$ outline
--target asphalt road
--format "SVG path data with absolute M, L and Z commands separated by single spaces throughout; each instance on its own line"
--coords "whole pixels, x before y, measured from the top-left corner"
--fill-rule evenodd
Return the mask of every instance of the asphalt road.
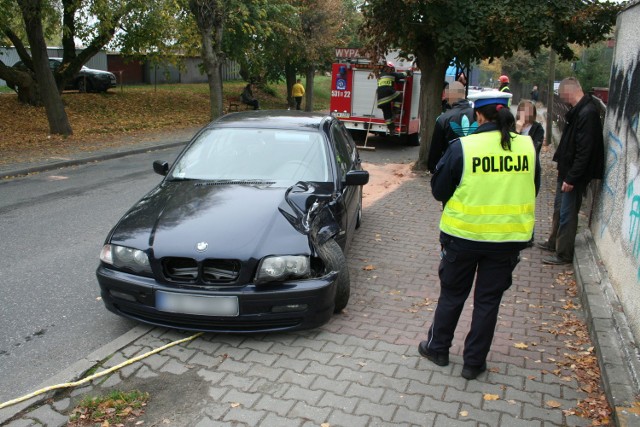
M 156 159 L 173 160 L 179 149 L 172 149 L 143 154 L 44 173 L 0 183 L 0 403 L 15 398 L 35 390 L 37 385 L 132 328 L 134 323 L 108 312 L 99 298 L 99 289 L 95 276 L 100 248 L 109 230 L 129 207 L 160 181 L 161 177 L 152 171 L 151 162 Z
M 152 172 L 151 162 L 156 159 L 173 161 L 180 149 L 174 148 L 46 172 L 0 183 L 0 403 L 31 392 L 46 379 L 131 329 L 136 324 L 108 312 L 99 298 L 99 289 L 95 276 L 100 248 L 109 230 L 129 207 L 160 181 L 161 177 Z M 381 164 L 414 162 L 418 155 L 418 147 L 407 147 L 383 138 L 372 137 L 366 143 L 376 151 L 361 150 L 362 161 Z

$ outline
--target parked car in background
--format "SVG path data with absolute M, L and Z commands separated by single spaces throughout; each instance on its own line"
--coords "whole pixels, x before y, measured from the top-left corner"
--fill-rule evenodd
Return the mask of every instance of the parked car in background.
M 181 329 L 222 332 L 247 332 L 307 329 L 321 325 L 347 305 L 350 293 L 349 273 L 345 253 L 361 221 L 362 207 L 362 186 L 369 181 L 369 173 L 363 170 L 356 146 L 349 133 L 339 120 L 325 114 L 267 110 L 227 114 L 204 127 L 183 150 L 173 165 L 160 161 L 154 162 L 154 171 L 166 177 L 123 216 L 109 234 L 101 252 L 97 276 L 105 308 L 119 315 L 151 324 Z
M 116 77 L 113 73 L 106 71 L 93 69 L 83 66 L 75 77 L 68 81 L 65 90 L 77 90 L 81 92 L 105 92 L 110 88 L 116 87 L 117 82 Z M 49 66 L 51 70 L 55 72 L 62 65 L 62 58 L 49 58 Z M 18 61 L 12 66 L 26 72 L 27 68 L 22 61 Z M 15 90 L 15 86 L 10 88 Z

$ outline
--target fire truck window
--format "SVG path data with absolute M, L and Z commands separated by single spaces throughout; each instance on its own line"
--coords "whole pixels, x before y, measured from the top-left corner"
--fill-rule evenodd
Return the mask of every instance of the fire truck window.
M 334 153 L 338 170 L 338 174 L 342 182 L 346 179 L 346 173 L 351 169 L 352 165 L 351 155 L 349 147 L 349 140 L 344 135 L 338 124 L 334 124 L 331 129 L 331 132 L 334 145 Z

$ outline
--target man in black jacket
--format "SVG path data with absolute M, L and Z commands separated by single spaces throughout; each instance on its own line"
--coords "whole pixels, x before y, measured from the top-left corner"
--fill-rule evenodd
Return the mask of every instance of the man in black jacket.
M 547 241 L 538 245 L 542 249 L 556 253 L 543 259 L 542 263 L 556 265 L 567 264 L 573 261 L 575 237 L 578 225 L 578 213 L 580 209 L 583 195 L 589 182 L 593 179 L 602 179 L 604 171 L 604 153 L 603 130 L 598 110 L 590 95 L 584 93 L 579 82 L 574 78 L 567 78 L 561 82 L 558 90 L 560 98 L 573 107 L 566 113 L 566 124 L 560 142 L 553 159 L 557 164 L 558 173 L 551 233 Z
M 438 163 L 446 151 L 451 141 L 474 133 L 478 126 L 475 117 L 474 109 L 469 101 L 465 97 L 465 89 L 462 83 L 457 81 L 449 84 L 447 91 L 448 102 L 452 107 L 437 118 L 431 142 L 427 164 L 428 170 L 433 174 Z

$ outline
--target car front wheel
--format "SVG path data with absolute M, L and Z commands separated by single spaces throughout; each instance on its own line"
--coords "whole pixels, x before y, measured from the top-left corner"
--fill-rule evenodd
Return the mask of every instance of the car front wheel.
M 85 78 L 81 78 L 79 79 L 78 80 L 78 84 L 77 84 L 79 92 L 83 93 L 87 93 L 91 91 L 92 86 L 90 80 Z
M 336 289 L 334 313 L 339 313 L 347 306 L 350 295 L 350 281 L 348 267 L 346 258 L 341 248 L 335 240 L 331 239 L 317 249 L 325 262 L 326 271 L 336 271 L 338 274 L 336 280 Z

